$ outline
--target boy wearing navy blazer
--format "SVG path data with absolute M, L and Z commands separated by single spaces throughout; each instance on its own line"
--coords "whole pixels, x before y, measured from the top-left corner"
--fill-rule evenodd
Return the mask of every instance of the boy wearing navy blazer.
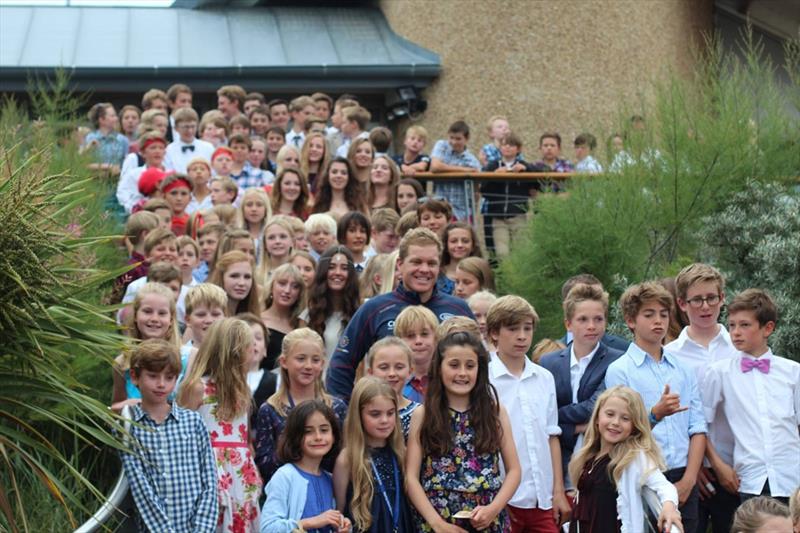
M 563 302 L 566 327 L 572 335 L 572 342 L 564 349 L 544 355 L 539 364 L 550 371 L 555 379 L 558 414 L 558 423 L 562 430 L 560 441 L 565 479 L 567 479 L 567 466 L 575 449 L 579 449 L 596 400 L 605 387 L 604 383 L 606 370 L 610 364 L 622 355 L 622 351 L 607 346 L 602 342 L 605 332 L 608 307 L 608 295 L 598 284 L 577 283 L 570 290 Z

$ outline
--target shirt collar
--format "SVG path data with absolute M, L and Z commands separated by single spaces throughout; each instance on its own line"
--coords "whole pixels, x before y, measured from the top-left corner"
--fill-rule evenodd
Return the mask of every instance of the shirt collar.
M 588 366 L 594 356 L 597 352 L 600 346 L 600 342 L 598 342 L 589 354 L 588 354 L 579 361 L 575 355 L 574 348 L 574 343 L 570 343 L 570 368 L 580 364 L 580 361 L 586 361 L 586 365 Z
M 740 355 L 742 359 L 760 360 L 765 359 L 772 359 L 773 355 L 772 351 L 768 347 L 768 349 L 764 354 L 759 357 L 755 357 L 751 355 L 744 352 L 740 352 Z
M 626 353 L 631 357 L 637 366 L 642 366 L 649 356 L 652 359 L 647 352 L 646 352 L 633 342 L 632 341 Z M 666 362 L 672 366 L 676 366 L 672 355 L 662 348 L 662 360 Z
M 148 415 L 150 414 L 142 409 L 141 404 L 137 403 L 132 406 L 132 411 L 131 415 L 133 420 L 140 423 L 146 418 L 151 421 L 156 422 Z M 169 412 L 165 420 L 170 419 L 179 420 L 179 413 L 178 408 L 176 402 L 173 401 Z
M 505 375 L 521 380 L 529 377 L 535 374 L 534 364 L 525 356 L 523 371 L 519 377 L 516 376 L 509 371 L 505 364 L 499 356 L 495 354 L 495 356 L 489 361 L 489 369 L 491 377 L 495 379 Z
M 725 327 L 721 324 L 719 324 L 719 329 L 718 333 L 709 343 L 709 347 L 713 344 L 721 342 L 731 347 L 732 344 L 729 333 Z M 675 342 L 679 349 L 683 348 L 688 341 L 696 345 L 701 346 L 688 335 L 689 326 L 685 326 L 682 330 Z

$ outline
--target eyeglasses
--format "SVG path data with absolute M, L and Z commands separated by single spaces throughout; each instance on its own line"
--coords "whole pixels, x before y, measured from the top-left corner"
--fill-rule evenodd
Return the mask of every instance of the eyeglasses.
M 176 126 L 176 129 L 181 129 L 185 130 L 196 129 L 198 125 L 197 124 L 196 122 L 193 122 L 189 123 L 182 123 Z
M 718 294 L 714 294 L 706 297 L 697 296 L 686 301 L 691 307 L 700 309 L 706 302 L 710 308 L 720 303 L 721 299 Z

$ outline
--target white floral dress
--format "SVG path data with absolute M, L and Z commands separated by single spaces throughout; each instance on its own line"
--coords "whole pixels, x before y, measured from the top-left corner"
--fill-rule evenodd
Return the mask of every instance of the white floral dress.
M 258 501 L 261 488 L 261 480 L 253 458 L 249 444 L 248 415 L 244 414 L 231 421 L 219 420 L 216 415 L 217 407 L 216 386 L 212 379 L 203 378 L 203 401 L 198 410 L 208 429 L 217 467 L 220 515 L 217 526 L 217 533 L 254 533 L 258 531 L 259 517 Z

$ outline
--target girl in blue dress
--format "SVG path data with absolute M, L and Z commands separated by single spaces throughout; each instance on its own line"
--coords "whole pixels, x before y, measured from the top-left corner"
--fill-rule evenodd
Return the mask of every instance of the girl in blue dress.
M 356 383 L 351 399 L 345 424 L 345 437 L 346 447 L 337 459 L 334 471 L 334 482 L 338 507 L 353 521 L 353 532 L 388 533 L 413 533 L 414 531 L 404 492 L 404 441 L 398 415 L 398 396 L 394 389 L 382 379 L 375 377 L 364 377 Z

